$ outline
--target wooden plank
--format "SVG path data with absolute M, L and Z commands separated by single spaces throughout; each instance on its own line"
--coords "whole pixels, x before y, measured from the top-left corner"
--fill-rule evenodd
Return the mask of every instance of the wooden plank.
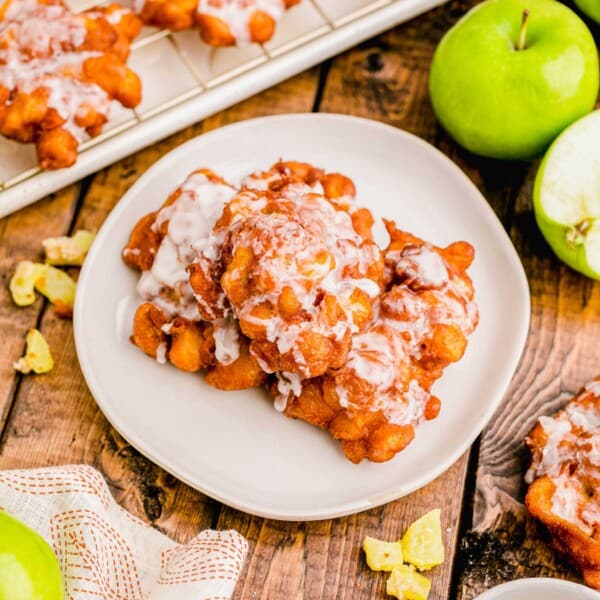
M 456 532 L 461 511 L 465 456 L 442 476 L 424 488 L 405 498 L 378 508 L 344 518 L 310 523 L 287 523 L 257 518 L 226 507 L 222 508 L 218 524 L 219 528 L 235 528 L 250 541 L 251 552 L 234 597 L 255 600 L 301 599 L 384 598 L 387 573 L 373 573 L 367 566 L 360 548 L 365 535 L 391 540 L 399 539 L 409 523 L 429 510 L 442 507 L 442 521 L 447 559 L 444 565 L 431 571 L 433 587 L 430 598 L 436 600 L 448 598 L 451 574 L 452 557 L 455 552 Z
M 554 413 L 587 381 L 600 373 L 598 342 L 600 338 L 600 282 L 594 282 L 570 270 L 556 259 L 538 231 L 532 212 L 531 195 L 537 164 L 532 164 L 525 183 L 519 191 L 511 234 L 522 258 L 529 280 L 532 298 L 532 318 L 529 340 L 518 370 L 502 405 L 483 434 L 479 458 L 472 529 L 466 537 L 461 548 L 460 561 L 463 566 L 457 598 L 466 600 L 501 582 L 528 576 L 557 576 L 579 581 L 579 577 L 548 549 L 545 532 L 525 514 L 523 499 L 525 491 L 523 477 L 528 458 L 523 442 L 539 416 Z
M 33 205 L 0 220 L 0 337 L 1 341 L 0 348 L 0 434 L 4 427 L 20 377 L 13 367 L 13 362 L 22 355 L 25 345 L 25 336 L 28 330 L 36 325 L 43 307 L 43 300 L 40 296 L 32 306 L 17 310 L 11 299 L 8 285 L 17 263 L 21 260 L 43 261 L 42 240 L 47 237 L 63 235 L 68 229 L 72 220 L 78 194 L 78 186 L 71 186 Z
M 26 376 L 20 385 L 0 447 L 0 469 L 83 462 L 97 467 L 104 473 L 118 501 L 129 510 L 179 540 L 185 540 L 204 528 L 210 527 L 219 509 L 218 503 L 190 489 L 140 455 L 119 436 L 103 417 L 89 392 L 78 367 L 70 322 L 57 319 L 52 310 L 44 310 L 40 326 L 54 352 L 56 363 L 55 369 L 46 376 Z M 171 149 L 194 136 L 226 123 L 270 113 L 310 111 L 317 91 L 318 71 L 312 70 L 132 156 L 99 173 L 94 179 L 87 193 L 73 228 L 97 229 L 118 200 L 144 170 Z M 19 309 L 7 304 L 5 299 L 2 309 L 11 323 L 19 316 Z M 38 229 L 34 228 L 27 235 L 39 239 Z M 9 235 L 16 240 L 21 234 L 17 232 Z

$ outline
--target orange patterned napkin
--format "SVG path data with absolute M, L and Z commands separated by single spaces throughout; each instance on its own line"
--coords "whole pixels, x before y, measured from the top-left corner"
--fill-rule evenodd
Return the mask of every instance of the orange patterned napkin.
M 100 473 L 88 465 L 71 466 L 0 472 L 0 508 L 18 518 L 42 535 L 54 549 L 61 567 L 66 589 L 66 597 L 70 600 L 225 600 L 231 597 L 246 556 L 248 542 L 236 531 L 204 531 L 185 544 L 177 544 L 117 505 Z

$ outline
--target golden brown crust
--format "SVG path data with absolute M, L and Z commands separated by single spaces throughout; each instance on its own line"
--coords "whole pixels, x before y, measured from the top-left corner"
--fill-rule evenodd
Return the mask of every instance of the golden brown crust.
M 141 22 L 135 15 L 115 3 L 74 15 L 60 0 L 25 3 L 20 0 L 11 0 L 3 5 L 3 31 L 0 35 L 0 60 L 15 76 L 0 87 L 0 133 L 19 142 L 35 142 L 40 166 L 46 169 L 56 169 L 70 166 L 76 162 L 79 143 L 88 135 L 93 137 L 99 134 L 108 118 L 111 100 L 116 100 L 130 109 L 141 101 L 141 86 L 139 78 L 125 64 L 129 51 L 130 42 L 140 30 Z M 45 29 L 38 24 L 50 20 L 54 25 Z
M 189 372 L 196 372 L 214 363 L 214 356 L 215 344 L 212 331 L 212 326 L 206 323 L 194 322 L 178 316 L 169 325 L 168 334 L 170 345 L 168 353 L 168 360 L 178 369 Z
M 421 403 L 421 419 L 430 420 L 438 416 L 441 406 L 440 399 L 428 392 L 447 365 L 460 359 L 465 351 L 467 336 L 477 324 L 477 316 L 469 306 L 473 299 L 472 284 L 464 271 L 472 261 L 472 247 L 465 243 L 456 243 L 448 254 L 445 249 L 427 245 L 428 252 L 437 254 L 445 266 L 451 283 L 438 286 L 406 278 L 403 251 L 423 247 L 425 242 L 415 236 L 398 230 L 390 224 L 391 244 L 384 252 L 388 268 L 393 270 L 395 283 L 390 282 L 380 301 L 379 317 L 363 336 L 357 336 L 348 363 L 331 368 L 322 376 L 302 383 L 301 394 L 287 396 L 286 415 L 304 420 L 329 431 L 332 436 L 341 441 L 342 448 L 349 461 L 358 462 L 364 459 L 379 462 L 390 460 L 414 439 L 416 423 L 402 415 L 401 408 L 406 401 Z M 411 356 L 411 345 L 403 346 L 404 336 L 410 336 L 412 319 L 416 318 L 411 309 L 413 305 L 417 307 L 422 329 L 415 353 Z M 394 393 L 375 378 L 369 381 L 370 374 L 386 368 L 386 361 L 393 364 L 396 380 Z M 450 307 L 462 306 L 464 310 L 438 322 L 436 315 L 443 312 L 445 299 Z M 274 383 L 269 390 L 277 398 L 283 394 Z M 416 384 L 419 390 L 415 396 L 411 391 L 411 384 Z M 356 369 L 359 360 L 366 361 L 363 368 Z M 396 358 L 393 353 L 398 346 L 403 347 Z M 386 393 L 389 397 L 385 404 L 379 401 Z M 424 325 L 430 321 L 429 329 Z
M 286 185 L 277 185 L 280 181 L 276 179 L 267 191 L 249 190 L 230 201 L 215 229 L 224 236 L 221 252 L 222 273 L 220 284 L 239 321 L 241 331 L 252 340 L 252 352 L 272 371 L 290 371 L 308 377 L 318 376 L 330 368 L 341 365 L 350 345 L 350 329 L 362 330 L 372 317 L 375 297 L 364 292 L 361 286 L 365 280 L 379 287 L 383 274 L 382 254 L 371 240 L 358 239 L 348 214 L 338 234 L 332 233 L 324 225 L 328 219 L 333 220 L 337 208 L 322 195 L 296 187 L 295 181 L 316 181 L 322 172 L 302 163 L 279 163 L 272 170 L 284 174 Z M 198 295 L 206 288 L 211 298 L 216 294 L 205 282 L 209 270 L 200 259 L 200 267 L 194 270 L 198 281 L 192 281 L 192 286 Z M 337 268 L 338 278 L 345 283 L 344 297 L 327 291 L 320 285 Z M 279 337 L 293 338 L 288 350 L 282 349 L 287 344 L 272 337 L 273 322 Z M 348 327 L 340 333 L 340 327 L 348 321 Z M 339 238 L 336 247 L 329 241 Z
M 159 347 L 167 342 L 167 335 L 163 332 L 162 327 L 168 323 L 168 316 L 157 307 L 147 301 L 138 307 L 134 316 L 132 336 L 130 340 L 145 353 L 151 357 L 156 358 Z
M 129 241 L 123 250 L 122 255 L 124 262 L 130 267 L 142 271 L 146 271 L 150 269 L 154 261 L 155 256 L 163 236 L 157 231 L 153 227 L 156 217 L 156 212 L 152 212 L 141 218 L 136 224 L 130 235 Z
M 170 29 L 175 31 L 191 28 L 194 24 L 194 16 L 197 4 L 197 0 L 148 0 L 144 4 L 139 16 L 146 24 Z
M 600 467 L 596 456 L 600 443 L 600 377 L 580 391 L 562 410 L 552 417 L 545 417 L 538 422 L 526 440 L 532 459 L 527 478 L 530 483 L 525 501 L 529 513 L 545 525 L 552 537 L 552 547 L 581 571 L 587 584 L 600 590 Z
M 248 341 L 244 339 L 240 341 L 240 353 L 239 358 L 232 363 L 227 365 L 219 364 L 209 367 L 207 374 L 205 378 L 206 383 L 218 389 L 229 391 L 241 390 L 258 387 L 266 384 L 268 377 L 266 373 L 262 370 L 254 357 L 250 352 Z

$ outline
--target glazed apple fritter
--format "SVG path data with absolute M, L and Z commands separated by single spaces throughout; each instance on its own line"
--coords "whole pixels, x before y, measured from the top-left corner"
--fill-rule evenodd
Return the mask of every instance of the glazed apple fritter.
M 532 461 L 526 476 L 526 482 L 530 484 L 526 496 L 526 506 L 530 513 L 544 524 L 552 536 L 552 547 L 577 566 L 589 586 L 600 589 L 600 377 L 585 386 L 562 410 L 552 417 L 542 417 L 525 441 L 531 452 Z
M 35 142 L 40 165 L 47 170 L 70 166 L 76 162 L 79 144 L 85 137 L 98 135 L 109 117 L 113 99 L 131 109 L 141 101 L 141 81 L 126 65 L 130 42 L 140 30 L 141 22 L 133 13 L 114 3 L 78 14 L 73 13 L 59 0 L 6 0 L 0 9 L 0 133 L 19 142 Z
M 287 9 L 299 3 L 300 0 L 135 0 L 134 8 L 145 23 L 174 30 L 188 29 L 197 25 L 202 39 L 211 46 L 229 46 L 246 44 L 250 42 L 265 43 L 271 39 L 275 31 L 276 24 Z
M 145 301 L 135 312 L 132 341 L 149 355 L 189 372 L 207 368 L 206 383 L 223 390 L 242 389 L 267 384 L 278 410 L 329 431 L 352 462 L 389 460 L 413 440 L 417 423 L 437 417 L 442 403 L 430 390 L 446 366 L 461 359 L 478 318 L 472 283 L 466 272 L 475 255 L 471 245 L 461 241 L 440 249 L 386 222 L 391 240 L 383 252 L 372 240 L 372 213 L 356 204 L 354 182 L 340 173 L 330 173 L 306 163 L 288 161 L 275 164 L 269 170 L 251 174 L 236 188 L 208 169 L 196 170 L 167 200 L 161 209 L 143 217 L 135 226 L 122 256 L 127 264 L 142 272 L 137 290 Z
M 398 229 L 391 223 L 387 223 L 392 242 L 384 253 L 388 275 L 388 286 L 382 296 L 376 317 L 367 331 L 353 336 L 351 349 L 343 366 L 330 370 L 320 378 L 302 381 L 291 373 L 277 373 L 278 383 L 271 386 L 278 408 L 288 416 L 302 419 L 329 431 L 333 437 L 340 440 L 346 456 L 354 463 L 366 458 L 376 462 L 389 460 L 413 440 L 416 426 L 420 421 L 433 419 L 438 415 L 441 405 L 439 399 L 430 393 L 431 386 L 442 374 L 444 368 L 462 357 L 466 348 L 468 335 L 475 329 L 478 319 L 472 284 L 466 272 L 474 256 L 472 246 L 462 242 L 440 249 Z
M 222 317 L 207 320 L 201 317 L 201 309 L 189 282 L 188 268 L 200 249 L 208 244 L 213 225 L 236 190 L 223 179 L 207 169 L 200 169 L 189 176 L 186 180 L 167 200 L 160 209 L 143 217 L 134 227 L 128 244 L 123 251 L 123 260 L 131 267 L 142 272 L 136 291 L 147 301 L 139 306 L 134 317 L 132 342 L 161 363 L 168 361 L 179 369 L 192 372 L 208 369 L 207 381 L 215 387 L 222 389 L 245 389 L 263 384 L 267 377 L 248 350 L 248 342 L 242 338 L 237 325 L 233 320 Z
M 191 284 L 202 306 L 214 297 L 213 293 L 203 296 L 208 287 L 206 279 L 216 282 L 215 273 L 227 303 L 220 301 L 202 316 L 208 319 L 229 310 L 239 322 L 240 330 L 251 340 L 251 351 L 266 372 L 289 371 L 307 377 L 318 376 L 330 368 L 342 365 L 351 344 L 351 335 L 363 331 L 373 316 L 373 306 L 381 292 L 383 262 L 381 252 L 373 241 L 363 238 L 355 231 L 350 213 L 336 207 L 324 194 L 317 192 L 307 184 L 291 180 L 267 190 L 245 189 L 228 204 L 214 229 L 216 244 L 209 252 L 217 258 L 211 262 L 206 256 L 191 266 Z

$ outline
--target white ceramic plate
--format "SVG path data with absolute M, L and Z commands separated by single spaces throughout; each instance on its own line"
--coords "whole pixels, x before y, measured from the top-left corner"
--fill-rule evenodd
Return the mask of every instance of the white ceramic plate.
M 124 196 L 102 227 L 80 275 L 75 311 L 75 333 L 78 356 L 89 387 L 108 420 L 138 450 L 188 484 L 229 505 L 257 515 L 290 520 L 314 520 L 349 514 L 388 502 L 424 486 L 456 461 L 481 431 L 500 402 L 518 362 L 527 335 L 530 311 L 528 287 L 520 261 L 507 235 L 484 198 L 455 165 L 427 143 L 407 133 L 376 122 L 336 115 L 309 114 L 268 117 L 232 125 L 196 138 L 174 150 L 149 169 Z M 471 271 L 482 318 L 463 360 L 449 369 L 434 390 L 444 401 L 440 417 L 419 427 L 415 441 L 392 461 L 382 464 L 364 462 L 358 466 L 346 461 L 337 442 L 310 425 L 281 416 L 261 389 L 228 394 L 206 386 L 199 375 L 186 374 L 152 361 L 129 342 L 133 312 L 140 301 L 134 290 L 138 275 L 123 264 L 119 253 L 139 217 L 160 206 L 169 193 L 193 170 L 206 165 L 234 181 L 253 170 L 267 167 L 281 158 L 305 161 L 350 175 L 357 185 L 360 203 L 369 207 L 377 217 L 393 218 L 403 227 L 441 246 L 462 238 L 475 245 L 477 256 Z M 380 241 L 385 242 L 383 228 L 379 225 Z
M 513 581 L 496 587 L 478 596 L 476 600 L 598 600 L 600 594 L 589 588 L 572 582 L 549 578 L 531 578 Z

